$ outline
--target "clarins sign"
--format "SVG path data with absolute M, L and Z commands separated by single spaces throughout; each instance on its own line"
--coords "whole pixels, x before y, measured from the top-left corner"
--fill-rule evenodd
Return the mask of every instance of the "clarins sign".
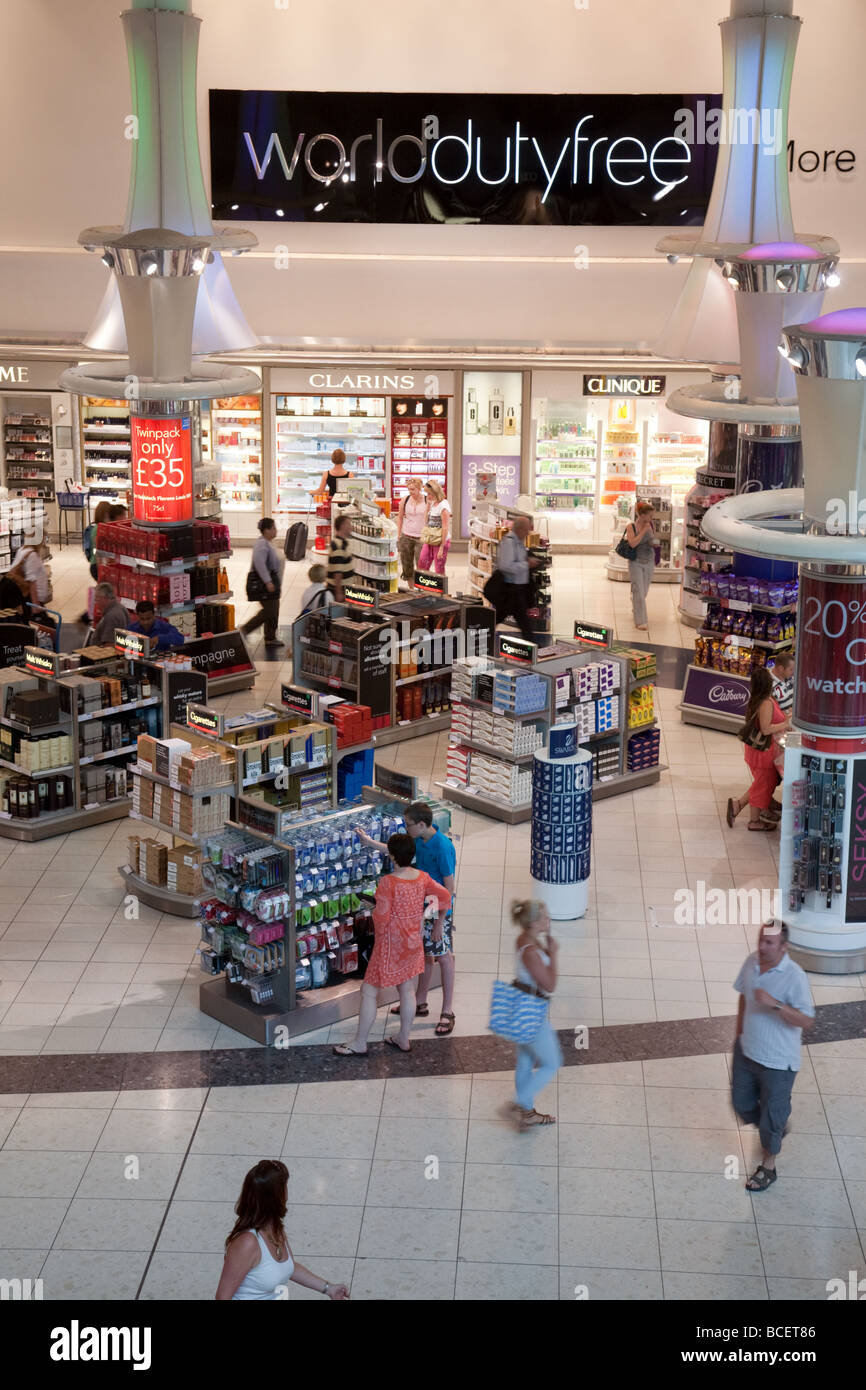
M 219 219 L 443 223 L 454 222 L 580 225 L 702 225 L 715 169 L 717 146 L 705 142 L 691 144 L 677 132 L 685 109 L 719 104 L 713 95 L 653 94 L 464 94 L 346 93 L 210 90 L 211 195 L 214 214 Z

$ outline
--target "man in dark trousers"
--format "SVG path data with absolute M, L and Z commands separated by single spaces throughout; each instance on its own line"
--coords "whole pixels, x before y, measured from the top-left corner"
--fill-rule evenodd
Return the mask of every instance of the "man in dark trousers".
M 497 550 L 496 569 L 504 581 L 501 601 L 497 601 L 496 610 L 497 623 L 503 622 L 510 614 L 513 618 L 523 637 L 529 641 L 536 641 L 528 611 L 530 598 L 529 571 L 536 566 L 536 561 L 526 554 L 526 540 L 532 528 L 530 517 L 518 516 L 513 522 L 510 530 L 502 539 Z
M 732 1070 L 732 1105 L 742 1123 L 757 1125 L 763 1150 L 762 1161 L 746 1184 L 747 1191 L 763 1192 L 777 1180 L 776 1163 L 791 1111 L 791 1093 L 801 1062 L 801 1033 L 814 1027 L 815 1010 L 806 974 L 787 954 L 788 928 L 784 923 L 773 921 L 761 927 L 757 951 L 746 959 L 733 986 L 740 994 Z
M 281 571 L 280 559 L 272 543 L 277 533 L 276 523 L 270 518 L 262 518 L 258 524 L 260 535 L 253 548 L 251 568 L 248 584 L 254 575 L 260 582 L 260 612 L 243 625 L 240 631 L 247 636 L 263 624 L 265 628 L 264 638 L 266 647 L 278 647 L 284 645 L 277 639 L 277 629 L 279 617 Z

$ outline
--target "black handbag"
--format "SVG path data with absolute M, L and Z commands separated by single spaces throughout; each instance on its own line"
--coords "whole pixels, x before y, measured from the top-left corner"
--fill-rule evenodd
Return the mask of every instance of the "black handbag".
M 506 600 L 507 583 L 501 571 L 495 569 L 483 586 L 482 592 L 484 597 L 497 611 L 504 608 Z
M 769 734 L 762 734 L 755 715 L 746 721 L 738 732 L 737 736 L 742 742 L 756 751 L 765 752 L 770 748 L 773 742 L 773 736 Z
M 627 561 L 632 561 L 637 559 L 638 555 L 638 551 L 628 543 L 625 532 L 615 548 L 615 553 Z
M 254 567 L 249 570 L 246 580 L 246 594 L 247 600 L 253 602 L 257 601 L 260 602 L 265 598 L 267 593 L 264 584 L 255 568 Z

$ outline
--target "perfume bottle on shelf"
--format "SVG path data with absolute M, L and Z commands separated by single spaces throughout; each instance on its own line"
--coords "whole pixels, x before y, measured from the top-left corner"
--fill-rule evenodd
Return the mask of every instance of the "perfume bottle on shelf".
M 517 434 L 517 414 L 515 406 L 509 406 L 506 411 L 504 425 L 504 434 L 507 436 L 513 436 Z
M 494 436 L 503 434 L 504 416 L 503 408 L 504 404 L 502 392 L 499 388 L 495 388 L 491 393 L 489 404 L 489 433 Z
M 468 388 L 467 393 L 465 415 L 465 434 L 478 434 L 478 407 L 475 388 Z

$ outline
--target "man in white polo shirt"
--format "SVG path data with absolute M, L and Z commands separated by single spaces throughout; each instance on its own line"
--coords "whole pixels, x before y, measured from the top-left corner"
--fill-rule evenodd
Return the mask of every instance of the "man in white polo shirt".
M 732 1105 L 742 1123 L 758 1125 L 763 1160 L 746 1184 L 748 1191 L 763 1192 L 777 1179 L 776 1162 L 791 1111 L 791 1093 L 801 1062 L 801 1032 L 813 1028 L 815 1011 L 806 974 L 787 954 L 788 927 L 775 920 L 762 926 L 756 952 L 747 957 L 733 986 L 740 994 L 732 1072 Z

